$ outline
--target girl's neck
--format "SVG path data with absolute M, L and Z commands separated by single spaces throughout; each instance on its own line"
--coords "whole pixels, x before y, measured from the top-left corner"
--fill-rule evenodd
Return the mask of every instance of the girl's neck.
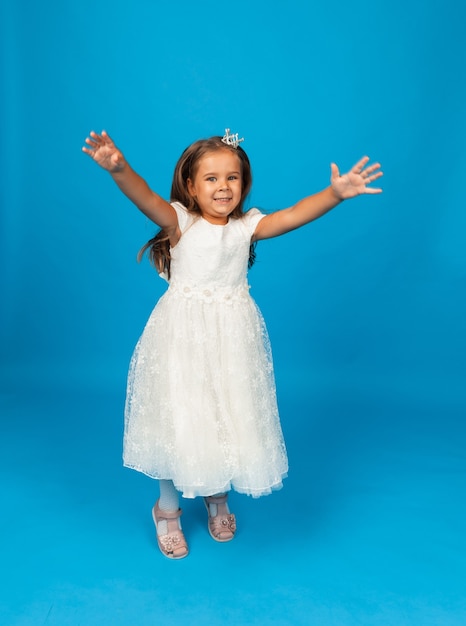
M 205 221 L 213 225 L 220 226 L 224 226 L 228 224 L 230 218 L 229 214 L 228 216 L 224 216 L 216 217 L 205 213 L 201 213 L 201 218 Z

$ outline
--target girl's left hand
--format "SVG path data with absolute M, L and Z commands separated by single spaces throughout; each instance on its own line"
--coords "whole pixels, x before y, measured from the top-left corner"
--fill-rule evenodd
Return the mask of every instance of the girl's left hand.
M 347 174 L 340 175 L 339 169 L 335 163 L 331 163 L 331 186 L 337 197 L 341 200 L 348 199 L 363 194 L 375 194 L 383 192 L 381 188 L 374 188 L 366 186 L 383 176 L 379 163 L 367 166 L 370 158 L 366 156 L 353 166 Z

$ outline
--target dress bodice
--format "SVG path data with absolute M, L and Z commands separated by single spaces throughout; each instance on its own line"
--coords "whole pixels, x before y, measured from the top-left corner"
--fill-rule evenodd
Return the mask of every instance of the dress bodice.
M 247 287 L 247 270 L 251 238 L 258 223 L 263 216 L 257 209 L 251 209 L 240 219 L 230 218 L 226 225 L 214 225 L 199 216 L 191 214 L 179 203 L 172 203 L 177 213 L 182 234 L 176 246 L 171 249 L 171 267 L 170 288 L 185 290 L 186 294 L 201 290 L 204 295 L 211 292 L 224 293 Z

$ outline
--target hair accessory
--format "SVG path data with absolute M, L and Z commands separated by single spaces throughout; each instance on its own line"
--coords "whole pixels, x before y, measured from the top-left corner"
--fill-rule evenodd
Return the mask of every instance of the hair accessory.
M 226 129 L 225 130 L 225 134 L 222 139 L 222 142 L 226 144 L 235 148 L 238 148 L 239 143 L 243 142 L 244 138 L 239 139 L 238 137 L 238 133 L 232 134 L 230 134 L 230 129 L 228 128 Z

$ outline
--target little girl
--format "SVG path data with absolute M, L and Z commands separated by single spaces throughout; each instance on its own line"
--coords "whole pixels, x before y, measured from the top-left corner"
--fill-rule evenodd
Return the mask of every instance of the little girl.
M 83 150 L 111 175 L 124 194 L 162 230 L 139 253 L 147 250 L 159 273 L 168 281 L 169 287 L 154 309 L 133 354 L 129 374 L 125 415 L 124 464 L 159 480 L 160 496 L 152 511 L 159 548 L 168 558 L 181 559 L 189 553 L 180 522 L 179 493 L 188 498 L 203 496 L 207 508 L 209 533 L 217 542 L 233 540 L 237 522 L 227 505 L 228 490 L 232 490 L 258 497 L 281 487 L 288 468 L 286 451 L 278 415 L 270 345 L 262 316 L 249 293 L 247 270 L 254 261 L 254 245 L 257 241 L 281 235 L 317 219 L 344 200 L 365 193 L 378 194 L 382 190 L 366 186 L 382 176 L 379 163 L 369 165 L 365 156 L 346 174 L 340 175 L 337 165 L 331 163 L 331 186 L 304 199 L 289 208 L 265 215 L 255 208 L 243 213 L 243 205 L 253 183 L 249 159 L 239 144 L 243 141 L 227 129 L 225 135 L 195 142 L 184 151 L 175 167 L 170 204 L 156 194 L 130 166 L 106 132 L 91 132 Z

